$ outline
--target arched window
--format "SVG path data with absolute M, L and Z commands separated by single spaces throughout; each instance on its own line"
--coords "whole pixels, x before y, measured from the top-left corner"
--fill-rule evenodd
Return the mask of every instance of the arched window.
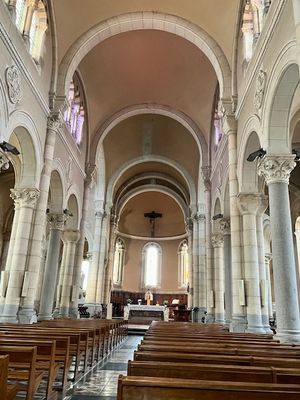
M 123 273 L 124 263 L 125 249 L 125 245 L 122 239 L 118 238 L 115 245 L 114 259 L 113 270 L 113 284 L 119 286 L 121 286 L 123 282 Z
M 73 79 L 70 84 L 68 98 L 69 106 L 64 114 L 64 119 L 65 123 L 68 127 L 72 136 L 78 145 L 80 144 L 82 136 L 82 132 L 85 114 L 84 110 L 83 97 L 81 94 L 81 89 L 77 77 L 74 75 Z
M 143 267 L 142 282 L 142 286 L 147 288 L 154 287 L 160 287 L 161 281 L 161 262 L 162 254 L 161 247 L 157 243 L 151 242 L 145 245 L 143 249 L 142 265 Z
M 15 8 L 15 12 L 16 18 L 15 23 L 20 32 L 23 33 L 26 17 L 26 0 L 17 0 L 16 3 Z
M 182 288 L 186 288 L 188 285 L 189 279 L 188 281 L 189 260 L 188 248 L 188 244 L 186 240 L 184 240 L 180 245 L 178 251 L 178 261 L 179 281 L 179 287 Z
M 219 87 L 218 87 L 216 92 L 215 99 L 214 114 L 213 118 L 214 140 L 215 146 L 218 146 L 222 138 L 223 134 L 223 119 L 224 113 L 222 107 L 222 105 L 219 94 Z
M 41 0 L 36 3 L 36 6 L 33 11 L 32 16 L 29 34 L 30 44 L 30 53 L 37 63 L 39 62 L 41 57 L 44 38 L 47 27 L 47 16 L 46 12 L 45 7 Z

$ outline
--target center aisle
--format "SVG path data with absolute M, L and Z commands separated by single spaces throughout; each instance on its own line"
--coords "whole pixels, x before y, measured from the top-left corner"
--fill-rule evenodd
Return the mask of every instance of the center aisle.
M 74 400 L 117 400 L 117 391 L 118 377 L 120 374 L 127 375 L 127 361 L 133 359 L 133 353 L 142 339 L 142 336 L 128 336 L 126 340 L 122 343 L 118 349 L 112 352 L 108 358 L 93 370 L 82 384 L 80 383 L 78 387 L 74 391 L 73 395 L 67 399 Z

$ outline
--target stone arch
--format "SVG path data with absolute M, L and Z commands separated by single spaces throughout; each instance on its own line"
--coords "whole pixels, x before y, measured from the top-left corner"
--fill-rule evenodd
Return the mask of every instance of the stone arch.
M 182 175 L 186 182 L 189 189 L 190 195 L 190 208 L 196 205 L 196 190 L 195 185 L 192 178 L 187 170 L 180 164 L 175 161 L 163 156 L 145 155 L 131 160 L 125 163 L 118 168 L 112 176 L 107 186 L 107 193 L 106 202 L 109 208 L 113 203 L 113 195 L 116 184 L 122 174 L 135 165 L 145 162 L 153 161 L 156 162 L 164 163 L 172 167 L 178 172 Z
M 289 139 L 289 122 L 291 107 L 295 90 L 299 82 L 299 67 L 295 58 L 296 50 L 296 45 L 295 41 L 290 41 L 282 50 L 278 56 L 273 69 L 268 80 L 263 112 L 262 117 L 262 132 L 266 132 L 263 140 L 264 146 L 269 154 L 290 154 Z
M 3 139 L 16 147 L 21 154 L 17 156 L 11 156 L 11 161 L 14 167 L 16 176 L 16 181 L 15 186 L 21 188 L 39 187 L 40 175 L 43 167 L 41 144 L 37 128 L 29 114 L 22 111 L 14 111 L 11 116 Z
M 120 33 L 135 30 L 149 29 L 162 30 L 182 37 L 189 41 L 199 48 L 206 56 L 210 61 L 216 73 L 220 87 L 220 94 L 223 98 L 231 96 L 231 69 L 224 53 L 222 49 L 212 37 L 200 27 L 184 19 L 177 16 L 152 11 L 150 12 L 135 12 L 120 15 L 101 22 L 86 32 L 69 47 L 60 64 L 58 73 L 57 92 L 61 97 L 66 94 L 67 88 L 75 70 L 80 62 L 91 49 L 106 39 Z
M 247 157 L 252 153 L 260 148 L 260 141 L 258 136 L 256 132 L 252 131 L 248 136 L 243 148 L 241 148 L 240 155 L 238 171 L 239 178 L 239 184 L 240 192 L 247 193 L 259 192 L 259 177 L 257 171 L 256 160 L 252 162 L 251 161 L 247 161 Z
M 77 230 L 79 225 L 79 209 L 77 197 L 72 193 L 69 197 L 67 203 L 67 213 L 69 214 L 66 223 L 66 230 Z
M 156 114 L 165 116 L 175 120 L 183 126 L 190 132 L 197 144 L 200 155 L 200 159 L 203 165 L 207 165 L 208 161 L 208 147 L 204 136 L 199 128 L 192 119 L 182 112 L 166 105 L 154 104 L 136 104 L 138 105 L 133 105 L 119 111 L 106 120 L 99 129 L 91 147 L 91 162 L 97 158 L 99 144 L 102 143 L 106 136 L 116 125 L 130 117 L 143 114 Z
M 64 197 L 62 181 L 60 173 L 56 170 L 53 170 L 51 174 L 50 181 L 50 196 L 49 209 L 50 213 L 61 214 L 63 209 L 63 205 Z

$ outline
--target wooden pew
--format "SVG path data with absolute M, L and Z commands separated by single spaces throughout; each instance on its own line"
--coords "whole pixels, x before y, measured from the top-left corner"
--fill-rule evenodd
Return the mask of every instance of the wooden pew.
M 170 352 L 142 351 L 134 351 L 134 361 L 149 361 L 153 363 L 158 361 L 181 362 L 207 364 L 220 364 L 254 366 L 271 366 L 283 368 L 300 368 L 300 359 L 284 358 L 248 356 L 233 355 L 213 354 L 191 354 Z
M 236 399 L 241 400 L 299 400 L 300 394 L 300 385 L 285 385 L 268 383 L 268 385 L 261 383 L 226 382 L 163 378 L 124 376 L 120 375 L 118 381 L 118 391 L 117 400 L 132 400 L 136 399 L 151 400 L 164 400 L 168 399 L 177 400 L 182 400 L 186 399 L 191 400 L 214 400 L 218 399 L 227 400 L 232 400 Z
M 26 400 L 33 400 L 34 395 L 41 381 L 43 376 L 43 372 L 36 370 L 36 366 L 37 348 L 30 346 L 6 346 L 0 345 L 0 355 L 9 355 L 9 368 L 8 379 L 14 380 L 20 382 L 20 386 L 22 391 L 26 391 Z M 27 382 L 24 385 L 23 382 Z
M 17 384 L 8 384 L 8 374 L 9 356 L 7 355 L 4 355 L 0 356 L 0 399 L 7 400 L 11 400 L 15 399 L 16 394 L 20 391 L 21 387 Z
M 263 348 L 257 348 L 253 346 L 247 346 L 243 347 L 238 345 L 225 347 L 227 346 L 224 344 L 215 344 L 199 345 L 195 344 L 191 345 L 183 345 L 184 342 L 180 344 L 167 344 L 163 345 L 159 344 L 150 345 L 146 344 L 142 344 L 138 345 L 138 351 L 144 351 L 167 352 L 199 354 L 217 354 L 240 355 L 242 356 L 249 355 L 261 357 L 298 358 L 300 359 L 300 351 L 293 348 Z
M 197 364 L 190 363 L 168 362 L 157 362 L 153 363 L 145 361 L 128 361 L 128 376 L 148 376 L 169 378 L 190 379 L 226 381 L 257 382 L 265 382 L 291 384 L 300 384 L 300 369 L 267 367 L 236 366 L 232 365 Z

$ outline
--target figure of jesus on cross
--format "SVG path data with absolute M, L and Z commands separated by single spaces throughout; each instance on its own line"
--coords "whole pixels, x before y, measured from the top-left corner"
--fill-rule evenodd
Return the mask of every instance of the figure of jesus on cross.
M 156 211 L 152 211 L 150 212 L 144 213 L 144 217 L 147 218 L 149 218 L 149 221 L 151 225 L 151 237 L 154 237 L 155 233 L 155 222 L 156 218 L 161 218 L 162 216 L 162 214 L 160 213 L 154 212 Z

